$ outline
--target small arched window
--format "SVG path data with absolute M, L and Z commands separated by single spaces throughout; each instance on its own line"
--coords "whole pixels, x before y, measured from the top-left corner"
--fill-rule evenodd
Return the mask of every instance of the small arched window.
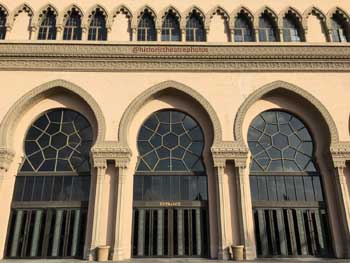
M 263 13 L 259 19 L 259 41 L 262 42 L 273 42 L 277 41 L 278 37 L 277 36 L 277 29 L 272 17 L 266 13 Z
M 55 40 L 56 38 L 57 29 L 56 26 L 56 16 L 54 12 L 54 11 L 49 8 L 50 9 L 45 10 L 42 15 L 42 18 L 38 34 L 38 40 Z
M 81 40 L 82 36 L 81 20 L 81 16 L 77 10 L 73 8 L 68 14 L 67 17 L 68 15 L 64 29 L 63 36 L 63 40 Z
M 295 17 L 288 13 L 283 19 L 283 38 L 284 42 L 299 42 L 303 41 L 302 36 L 301 29 L 301 25 L 300 25 Z
M 7 16 L 4 10 L 0 10 L 0 40 L 4 40 L 6 36 L 7 29 L 6 24 L 7 20 Z
M 244 13 L 240 13 L 236 18 L 234 26 L 234 41 L 237 42 L 251 42 L 254 40 L 253 33 L 252 25 L 249 19 Z
M 156 31 L 154 19 L 150 12 L 147 10 L 145 10 L 139 22 L 138 29 L 138 33 L 137 37 L 138 41 L 156 41 L 157 36 L 156 35 Z
M 197 42 L 206 41 L 206 36 L 204 27 L 203 20 L 198 13 L 194 11 L 189 17 L 186 24 L 186 41 L 192 41 Z
M 176 16 L 173 11 L 170 10 L 167 14 L 163 22 L 162 29 L 161 41 L 180 41 L 181 39 L 181 34 L 179 22 Z
M 333 42 L 346 42 L 350 41 L 349 31 L 349 27 L 347 23 L 342 18 L 337 12 L 336 14 L 334 14 L 331 20 L 331 28 L 332 38 Z
M 101 10 L 97 9 L 92 13 L 91 20 L 88 33 L 88 40 L 103 41 L 107 40 L 107 35 L 106 20 L 105 16 Z

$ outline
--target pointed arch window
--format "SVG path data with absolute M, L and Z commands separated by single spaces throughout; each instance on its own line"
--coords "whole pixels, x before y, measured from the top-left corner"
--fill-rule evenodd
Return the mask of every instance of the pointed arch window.
M 7 15 L 4 10 L 1 10 L 0 8 L 0 40 L 4 40 L 6 36 L 7 29 L 6 25 L 7 19 Z
M 270 15 L 265 12 L 264 12 L 259 19 L 259 41 L 262 42 L 273 42 L 277 41 L 278 37 L 277 36 L 277 29 L 275 23 Z
M 72 10 L 68 12 L 67 17 L 68 15 L 64 29 L 63 36 L 63 40 L 81 40 L 82 38 L 81 18 L 81 16 L 78 11 L 74 7 Z
M 162 29 L 161 40 L 164 41 L 179 41 L 181 40 L 181 36 L 180 25 L 178 19 L 175 14 L 171 9 L 168 13 L 167 13 L 162 25 Z
M 91 17 L 91 20 L 88 33 L 88 40 L 99 41 L 105 41 L 108 39 L 107 38 L 106 17 L 100 9 L 96 9 L 93 13 Z
M 67 109 L 60 108 L 51 110 L 43 114 L 32 124 L 27 133 L 24 143 L 25 158 L 16 178 L 11 211 L 10 226 L 7 242 L 6 256 L 10 258 L 82 258 L 84 247 L 90 187 L 90 164 L 89 159 L 93 136 L 92 128 L 88 120 L 78 112 Z
M 297 21 L 296 17 L 289 13 L 283 18 L 283 38 L 284 42 L 299 42 L 303 41 L 302 33 L 301 30 L 301 26 L 299 22 Z
M 331 33 L 333 42 L 348 42 L 350 41 L 349 30 L 349 26 L 340 15 L 340 14 L 337 13 L 333 15 L 331 19 Z
M 56 15 L 53 10 L 49 9 L 45 10 L 42 15 L 42 18 L 40 26 L 38 33 L 38 40 L 55 40 L 56 38 L 57 31 L 56 24 Z
M 201 17 L 198 12 L 193 11 L 189 17 L 186 24 L 186 41 L 190 41 L 199 42 L 206 41 L 206 35 L 204 27 L 203 19 Z
M 253 35 L 253 31 L 252 24 L 248 16 L 241 12 L 241 13 L 238 14 L 235 20 L 234 29 L 234 41 L 237 42 L 252 42 L 254 39 Z
M 138 29 L 138 33 L 137 37 L 138 41 L 156 41 L 157 39 L 155 24 L 154 18 L 148 10 L 145 10 L 139 22 Z
M 279 256 L 289 257 L 294 256 L 328 256 L 332 253 L 329 236 L 329 229 L 324 195 L 321 178 L 314 155 L 315 147 L 311 133 L 302 120 L 290 113 L 278 110 L 269 110 L 258 115 L 252 122 L 248 131 L 248 143 L 251 154 L 250 182 L 253 205 L 253 212 L 256 235 L 257 253 L 260 257 Z

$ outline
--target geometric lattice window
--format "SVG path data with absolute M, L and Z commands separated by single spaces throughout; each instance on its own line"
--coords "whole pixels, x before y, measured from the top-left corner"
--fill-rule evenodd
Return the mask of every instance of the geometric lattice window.
M 25 159 L 20 172 L 68 172 L 81 173 L 90 171 L 89 156 L 92 143 L 93 135 L 91 126 L 87 119 L 77 112 L 66 109 L 55 109 L 44 114 L 33 123 L 28 132 L 25 139 Z
M 296 117 L 287 112 L 279 111 L 266 111 L 257 116 L 252 122 L 249 128 L 248 135 L 248 142 L 252 157 L 251 172 L 316 172 L 315 166 L 313 162 L 313 157 L 314 147 L 312 138 L 308 130 L 302 122 Z
M 183 112 L 172 110 L 163 110 L 152 114 L 145 122 L 142 126 L 138 135 L 138 142 L 139 160 L 137 168 L 138 172 L 196 172 L 204 172 L 205 170 L 202 158 L 202 153 L 204 145 L 204 138 L 202 130 L 198 123 L 191 117 Z

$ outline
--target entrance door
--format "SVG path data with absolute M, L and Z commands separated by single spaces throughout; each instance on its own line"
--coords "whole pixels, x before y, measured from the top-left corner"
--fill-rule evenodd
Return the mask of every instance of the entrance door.
M 204 147 L 204 135 L 198 123 L 191 117 L 183 112 L 172 110 L 162 110 L 151 115 L 142 126 L 138 135 L 138 143 L 139 158 L 134 179 L 133 239 L 132 250 L 133 257 L 208 257 L 208 207 L 207 178 L 202 155 Z
M 133 213 L 134 213 L 133 230 L 133 255 L 136 257 L 206 257 L 208 249 L 207 245 L 208 235 L 208 230 L 207 209 L 204 207 L 167 207 L 141 208 L 135 207 Z

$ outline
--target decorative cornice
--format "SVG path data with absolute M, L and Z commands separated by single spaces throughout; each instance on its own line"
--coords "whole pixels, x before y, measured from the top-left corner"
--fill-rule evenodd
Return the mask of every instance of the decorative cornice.
M 334 166 L 338 168 L 345 168 L 346 166 L 346 162 L 349 161 L 350 161 L 350 142 L 346 141 L 348 142 L 339 142 L 333 145 L 332 145 L 330 149 L 333 160 Z
M 94 164 L 106 163 L 105 164 L 109 161 L 115 161 L 115 166 L 118 168 L 127 168 L 129 164 L 131 156 L 131 150 L 127 147 L 124 146 L 117 142 L 113 141 L 105 141 L 103 142 L 98 144 L 93 147 L 91 151 L 92 159 L 95 167 L 98 167 Z
M 239 44 L 235 43 L 219 45 L 204 43 L 192 45 L 184 44 L 177 44 L 167 45 L 159 43 L 148 44 L 140 43 L 127 44 L 105 43 L 65 43 L 61 42 L 49 43 L 40 41 L 22 42 L 0 42 L 0 70 L 47 71 L 91 71 L 95 72 L 104 71 L 112 72 L 157 71 L 224 72 L 284 72 L 288 71 L 297 72 L 350 72 L 350 44 L 333 44 L 313 45 L 305 43 L 293 44 L 285 43 L 261 44 L 257 43 L 251 44 Z
M 214 145 L 211 149 L 215 167 L 224 167 L 227 160 L 228 161 L 234 161 L 236 167 L 245 167 L 248 155 L 248 151 L 247 147 L 239 142 L 235 141 L 223 141 L 219 143 Z

